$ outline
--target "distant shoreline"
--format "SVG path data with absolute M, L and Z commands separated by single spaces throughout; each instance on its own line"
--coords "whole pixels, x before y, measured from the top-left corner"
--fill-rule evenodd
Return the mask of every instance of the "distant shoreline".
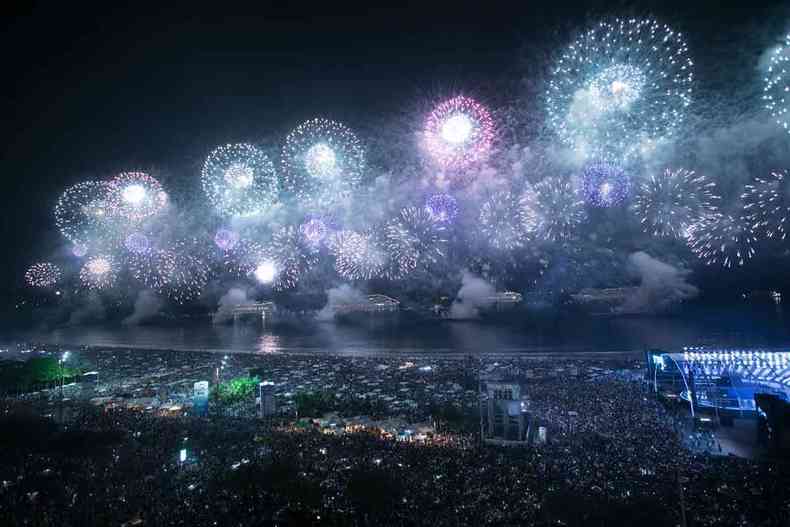
M 126 350 L 146 352 L 186 352 L 220 354 L 283 355 L 306 356 L 367 357 L 423 357 L 436 356 L 447 359 L 451 358 L 462 359 L 469 357 L 502 358 L 522 357 L 531 359 L 564 358 L 602 358 L 614 360 L 620 358 L 640 358 L 643 352 L 638 350 L 597 351 L 587 348 L 565 346 L 561 347 L 546 346 L 523 348 L 507 348 L 491 352 L 471 353 L 458 351 L 453 348 L 374 348 L 337 350 L 315 347 L 274 347 L 265 352 L 255 348 L 203 348 L 191 346 L 172 346 L 168 347 L 136 344 L 98 343 L 87 344 L 71 342 L 65 343 L 42 340 L 37 343 L 79 348 L 95 352 L 119 350 Z

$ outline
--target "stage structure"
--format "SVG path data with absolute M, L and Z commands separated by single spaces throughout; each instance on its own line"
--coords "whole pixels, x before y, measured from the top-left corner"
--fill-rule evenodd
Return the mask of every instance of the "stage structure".
M 785 401 L 790 401 L 790 349 L 736 348 L 729 349 L 698 347 L 685 347 L 682 351 L 670 352 L 659 350 L 648 351 L 646 355 L 649 379 L 655 391 L 677 396 L 688 402 L 692 415 L 703 409 L 753 415 L 757 412 L 755 394 L 772 394 Z
M 399 311 L 400 307 L 400 302 L 394 298 L 381 294 L 368 294 L 364 300 L 356 303 L 345 303 L 334 306 L 334 314 L 365 313 L 395 313 Z
M 234 321 L 235 324 L 240 318 L 252 316 L 259 317 L 264 325 L 272 316 L 275 310 L 274 302 L 261 302 L 259 303 L 239 305 L 233 308 L 232 312 Z
M 526 401 L 522 400 L 520 383 L 497 379 L 481 379 L 481 391 L 480 395 L 481 417 L 481 436 L 484 443 L 503 445 L 521 445 L 526 444 L 529 434 Z

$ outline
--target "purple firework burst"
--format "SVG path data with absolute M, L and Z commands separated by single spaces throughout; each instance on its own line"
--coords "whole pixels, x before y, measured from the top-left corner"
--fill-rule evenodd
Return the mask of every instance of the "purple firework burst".
M 433 221 L 445 223 L 452 223 L 458 214 L 459 210 L 457 201 L 454 197 L 448 194 L 434 194 L 427 199 L 425 208 Z
M 616 165 L 604 162 L 598 162 L 587 166 L 582 175 L 582 189 L 585 200 L 594 207 L 611 207 L 621 204 L 629 196 L 631 188 L 631 181 L 622 168 Z

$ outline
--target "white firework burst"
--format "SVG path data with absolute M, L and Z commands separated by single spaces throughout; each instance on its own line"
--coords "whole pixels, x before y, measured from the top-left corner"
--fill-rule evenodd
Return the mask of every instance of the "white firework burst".
M 117 240 L 121 224 L 111 211 L 112 207 L 109 201 L 110 186 L 105 182 L 85 181 L 74 185 L 66 189 L 57 201 L 54 211 L 56 225 L 62 235 L 75 245 L 83 248 L 87 251 L 91 249 L 105 248 L 114 244 Z
M 318 255 L 317 246 L 309 243 L 298 227 L 292 226 L 287 226 L 278 230 L 273 234 L 270 251 L 271 255 L 269 259 L 277 269 L 276 277 L 273 281 L 276 290 L 295 287 L 299 279 L 313 268 L 318 262 Z
M 86 289 L 93 290 L 106 289 L 111 287 L 115 284 L 118 272 L 115 261 L 112 257 L 105 255 L 100 255 L 88 259 L 81 269 L 79 275 L 81 283 Z
M 717 213 L 712 216 L 707 217 L 690 226 L 687 237 L 687 242 L 691 250 L 707 265 L 720 265 L 725 268 L 730 268 L 734 266 L 742 266 L 755 255 L 755 245 L 756 239 L 752 225 L 745 217 L 728 214 Z
M 709 181 L 703 176 L 689 170 L 683 169 L 672 170 L 666 169 L 660 176 L 653 175 L 639 186 L 632 209 L 640 221 L 643 231 L 657 237 L 665 237 L 684 238 L 690 226 L 704 218 L 714 216 L 718 208 L 719 197 L 715 192 L 715 183 Z
M 534 219 L 529 216 L 528 211 L 522 204 L 520 198 L 508 191 L 500 191 L 490 196 L 483 204 L 480 209 L 479 218 L 481 233 L 492 247 L 499 250 L 511 250 L 523 247 L 528 240 L 528 232 L 534 224 Z
M 335 206 L 348 198 L 360 182 L 366 166 L 364 149 L 354 133 L 343 124 L 326 119 L 318 118 L 306 121 L 289 133 L 282 151 L 282 168 L 285 190 L 292 195 L 303 204 L 321 209 Z
M 204 163 L 201 175 L 202 187 L 209 200 L 220 214 L 234 217 L 260 214 L 269 210 L 276 201 L 279 183 L 274 164 L 264 152 L 251 144 L 228 144 L 217 148 L 211 152 Z
M 446 231 L 444 224 L 436 221 L 429 211 L 424 208 L 414 207 L 403 208 L 398 217 L 387 224 L 385 228 L 385 240 L 391 263 L 390 278 L 399 278 L 405 276 L 416 269 L 419 265 L 430 266 L 445 257 Z
M 546 94 L 549 122 L 564 143 L 588 158 L 622 161 L 635 154 L 650 151 L 658 143 L 673 136 L 685 118 L 686 109 L 690 105 L 693 80 L 693 63 L 682 35 L 668 26 L 651 19 L 630 18 L 602 22 L 585 32 L 564 50 L 551 72 Z
M 332 237 L 329 247 L 335 258 L 335 267 L 338 274 L 344 278 L 354 280 L 368 280 L 382 276 L 389 263 L 389 258 L 386 250 L 372 234 L 343 230 L 335 233 Z
M 109 181 L 109 189 L 108 200 L 110 213 L 127 221 L 138 221 L 157 214 L 168 204 L 168 195 L 163 189 L 159 181 L 144 172 L 122 172 Z
M 772 171 L 769 176 L 755 178 L 752 183 L 745 185 L 742 197 L 744 204 L 744 214 L 760 232 L 768 238 L 777 238 L 784 240 L 787 235 L 788 215 L 790 215 L 790 171 Z
M 790 114 L 790 33 L 784 38 L 784 43 L 776 48 L 770 56 L 770 62 L 764 80 L 763 100 L 766 108 L 779 125 L 786 131 L 790 133 L 790 124 L 789 120 Z
M 47 288 L 56 285 L 60 280 L 62 276 L 60 268 L 55 264 L 48 262 L 38 262 L 30 266 L 24 275 L 25 281 L 30 287 L 41 288 Z
M 585 202 L 569 181 L 553 177 L 547 177 L 526 191 L 521 198 L 521 204 L 525 210 L 523 219 L 526 229 L 542 239 L 554 241 L 568 239 L 573 237 L 580 224 L 586 220 Z

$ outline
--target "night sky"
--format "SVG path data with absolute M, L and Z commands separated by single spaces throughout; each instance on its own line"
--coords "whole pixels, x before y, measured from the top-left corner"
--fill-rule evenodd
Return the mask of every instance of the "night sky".
M 12 7 L 2 21 L 2 47 L 5 60 L 2 87 L 2 199 L 5 279 L 0 286 L 6 294 L 18 284 L 28 263 L 53 253 L 61 243 L 50 212 L 61 190 L 82 179 L 103 178 L 120 169 L 156 169 L 165 186 L 199 194 L 199 167 L 207 152 L 218 143 L 281 138 L 297 123 L 318 114 L 345 122 L 366 138 L 375 133 L 376 124 L 414 110 L 424 98 L 466 91 L 495 107 L 523 97 L 524 77 L 545 72 L 551 53 L 596 15 L 654 14 L 684 32 L 697 65 L 698 93 L 731 89 L 744 79 L 754 79 L 760 52 L 789 26 L 790 12 L 783 2 L 739 2 L 743 7 L 721 8 L 718 2 L 595 3 L 580 9 L 572 2 L 548 2 L 457 2 L 449 9 L 430 8 L 425 1 L 400 9 L 341 8 L 341 3 L 323 3 L 323 7 L 309 8 L 306 3 L 258 14 L 230 9 L 216 2 L 204 9 L 190 3 L 160 11 L 135 5 L 129 9 L 59 3 Z M 776 266 L 737 275 L 757 286 L 765 273 L 775 280 Z

